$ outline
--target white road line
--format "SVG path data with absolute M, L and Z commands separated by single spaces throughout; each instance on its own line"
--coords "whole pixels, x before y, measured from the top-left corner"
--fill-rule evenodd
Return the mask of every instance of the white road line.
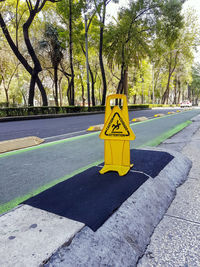
M 70 135 L 82 133 L 87 131 L 85 130 L 80 130 L 82 131 L 73 132 L 60 135 L 54 136 L 43 138 L 45 140 L 52 139 L 60 137 L 64 137 Z

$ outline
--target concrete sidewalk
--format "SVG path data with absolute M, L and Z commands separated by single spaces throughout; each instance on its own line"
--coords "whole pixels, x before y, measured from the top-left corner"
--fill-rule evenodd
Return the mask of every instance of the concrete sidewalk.
M 159 224 L 156 228 L 151 238 L 151 242 L 147 248 L 145 253 L 138 263 L 138 267 L 154 266 L 181 267 L 196 267 L 200 266 L 200 186 L 200 163 L 199 159 L 200 155 L 200 116 L 198 116 L 193 119 L 193 123 L 188 127 L 178 134 L 164 142 L 160 147 L 180 151 L 192 161 L 192 166 L 186 182 L 177 189 L 177 194 L 174 200 L 168 210 Z

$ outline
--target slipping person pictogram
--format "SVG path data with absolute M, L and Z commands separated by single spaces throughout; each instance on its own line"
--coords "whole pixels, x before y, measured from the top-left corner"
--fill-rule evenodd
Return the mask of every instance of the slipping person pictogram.
M 112 133 L 123 133 L 119 131 L 119 126 L 120 128 L 121 123 L 119 123 L 118 119 L 116 124 L 112 124 L 112 129 L 113 127 Z

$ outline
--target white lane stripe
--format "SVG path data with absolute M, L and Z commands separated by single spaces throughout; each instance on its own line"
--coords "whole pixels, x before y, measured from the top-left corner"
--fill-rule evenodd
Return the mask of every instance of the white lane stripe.
M 52 139 L 56 138 L 63 137 L 70 135 L 82 133 L 87 131 L 85 130 L 80 130 L 82 131 L 73 132 L 60 135 L 54 136 L 43 138 L 45 140 Z

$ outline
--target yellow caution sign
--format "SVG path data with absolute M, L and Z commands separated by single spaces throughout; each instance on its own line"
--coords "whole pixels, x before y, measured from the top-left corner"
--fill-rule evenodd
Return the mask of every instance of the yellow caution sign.
M 99 137 L 102 139 L 109 140 L 134 140 L 135 138 L 135 136 L 130 127 L 128 122 L 126 120 L 122 113 L 121 109 L 117 106 L 115 106 L 112 111 L 110 115 L 101 132 Z
M 104 143 L 104 159 L 105 163 L 104 167 L 100 171 L 101 174 L 105 173 L 109 171 L 117 171 L 121 177 L 129 171 L 133 164 L 130 164 L 130 140 L 134 140 L 135 136 L 132 130 L 129 125 L 129 118 L 128 113 L 127 100 L 125 95 L 118 94 L 114 94 L 107 97 L 106 104 L 105 117 L 104 126 L 99 136 L 100 138 L 105 140 Z M 121 110 L 117 105 L 112 110 L 109 102 L 113 99 L 121 99 L 123 102 L 123 106 Z

